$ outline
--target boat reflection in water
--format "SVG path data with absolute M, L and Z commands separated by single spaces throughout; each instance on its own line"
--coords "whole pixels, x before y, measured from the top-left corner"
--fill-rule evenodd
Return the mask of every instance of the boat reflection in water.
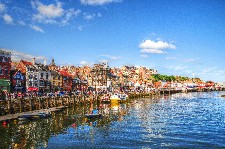
M 120 113 L 122 108 L 120 104 L 103 104 L 97 105 L 97 103 L 92 103 L 95 105 L 78 106 L 65 109 L 61 111 L 53 112 L 51 117 L 44 119 L 26 120 L 22 121 L 18 120 L 11 121 L 6 123 L 5 121 L 0 127 L 0 146 L 3 148 L 11 148 L 15 147 L 20 148 L 32 148 L 47 147 L 50 139 L 55 137 L 58 139 L 66 134 L 71 137 L 77 137 L 81 135 L 91 135 L 90 132 L 96 127 L 102 127 L 107 128 L 110 124 L 113 121 L 121 119 Z M 96 118 L 92 119 L 86 117 L 85 114 L 90 112 L 90 109 L 93 109 L 93 107 L 98 107 L 99 111 L 103 116 L 100 118 Z

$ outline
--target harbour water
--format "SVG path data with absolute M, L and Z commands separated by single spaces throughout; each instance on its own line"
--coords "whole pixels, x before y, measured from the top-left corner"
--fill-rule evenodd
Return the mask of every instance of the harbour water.
M 163 96 L 158 99 L 149 99 L 147 98 L 130 100 L 128 103 L 118 104 L 99 104 L 95 103 L 91 105 L 84 105 L 69 108 L 53 113 L 51 118 L 29 121 L 11 121 L 0 125 L 0 148 L 49 148 L 47 149 L 70 148 L 225 148 L 225 98 L 221 97 L 225 92 L 197 92 L 195 93 L 180 93 L 169 96 Z M 105 116 L 99 119 L 89 119 L 85 118 L 85 114 L 96 108 Z

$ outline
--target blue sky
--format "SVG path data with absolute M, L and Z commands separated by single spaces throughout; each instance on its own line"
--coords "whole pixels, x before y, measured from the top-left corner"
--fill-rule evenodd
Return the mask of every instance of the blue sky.
M 23 59 L 30 60 L 34 57 L 41 62 L 46 59 L 49 64 L 53 57 L 57 65 L 82 65 L 98 63 L 104 61 L 108 61 L 111 67 L 119 67 L 123 65 L 129 65 L 144 66 L 157 69 L 161 74 L 176 75 L 181 75 L 189 77 L 193 76 L 202 78 L 205 81 L 209 80 L 216 81 L 225 81 L 225 1 L 221 0 L 160 0 L 56 0 L 0 0 L 0 47 L 12 51 L 14 62 Z

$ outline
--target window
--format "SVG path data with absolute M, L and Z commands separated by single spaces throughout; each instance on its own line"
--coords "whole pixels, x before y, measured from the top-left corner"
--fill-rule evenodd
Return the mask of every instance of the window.
M 1 55 L 0 57 L 0 62 L 4 61 L 3 60 L 3 57 Z
M 43 78 L 43 73 L 41 73 L 41 78 Z
M 29 78 L 30 79 L 34 78 L 33 77 L 30 73 Z
M 20 80 L 16 80 L 16 86 L 21 86 L 21 81 Z
M 58 75 L 58 80 L 60 80 L 60 75 Z
M 29 86 L 32 86 L 32 81 L 29 81 Z
M 8 75 L 8 69 L 9 68 L 5 67 L 5 75 Z
M 0 66 L 0 74 L 3 74 L 2 70 L 2 66 Z
M 40 81 L 40 86 L 44 86 L 44 81 Z
M 34 87 L 35 87 L 39 86 L 37 85 L 37 81 L 34 81 Z
M 5 62 L 8 62 L 8 58 L 6 56 L 5 58 Z
M 46 73 L 46 80 L 48 80 L 48 73 Z

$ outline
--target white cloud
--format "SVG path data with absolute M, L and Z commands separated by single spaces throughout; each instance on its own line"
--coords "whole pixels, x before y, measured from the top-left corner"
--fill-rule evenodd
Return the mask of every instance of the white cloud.
M 12 56 L 11 57 L 13 62 L 19 62 L 21 60 L 32 61 L 33 57 L 34 58 L 38 61 L 41 61 L 46 60 L 46 57 L 42 56 L 38 56 L 30 55 L 19 51 L 13 50 L 3 49 L 1 50 L 7 51 L 12 53 Z
M 91 20 L 96 16 L 93 14 L 89 15 L 85 15 L 84 18 L 86 20 Z
M 6 24 L 13 24 L 13 19 L 10 15 L 6 14 L 3 15 L 3 20 L 4 20 Z
M 177 57 L 166 57 L 166 60 L 173 60 L 177 59 Z
M 93 14 L 89 14 L 83 13 L 84 17 L 82 17 L 86 20 L 91 20 L 97 17 L 102 17 L 102 14 L 101 13 Z
M 20 21 L 17 21 L 19 25 L 24 26 L 27 24 L 23 21 L 19 20 Z
M 79 10 L 69 9 L 66 11 L 65 12 L 65 16 L 62 20 L 61 23 L 62 21 L 62 25 L 65 25 L 66 24 L 70 21 L 73 16 L 78 16 L 81 12 L 81 10 L 77 9 Z
M 101 13 L 97 13 L 98 18 L 99 17 L 102 17 L 102 14 Z
M 81 61 L 80 64 L 80 65 L 85 66 L 91 66 L 95 63 L 85 61 Z
M 108 63 L 108 60 L 100 60 L 97 62 L 104 64 Z
M 54 4 L 45 5 L 38 1 L 31 1 L 32 8 L 36 10 L 38 12 L 35 14 L 33 14 L 33 20 L 39 22 L 39 23 L 52 24 L 66 25 L 72 18 L 77 16 L 80 14 L 81 10 L 76 10 L 72 8 L 68 9 L 67 10 L 62 8 L 62 3 L 58 1 Z
M 141 52 L 144 53 L 150 53 L 161 54 L 166 53 L 164 51 L 157 49 L 142 49 Z
M 195 59 L 185 59 L 185 62 L 197 62 L 197 60 Z
M 195 72 L 195 75 L 206 81 L 210 81 L 208 80 L 212 81 L 221 82 L 225 82 L 225 72 L 224 70 L 217 67 L 212 67 L 208 68 L 205 68 L 201 70 L 200 70 L 197 72 Z
M 38 6 L 37 9 L 40 15 L 50 18 L 54 18 L 62 16 L 64 11 L 62 8 L 62 3 L 58 2 L 57 1 L 56 5 L 52 4 L 48 5 L 44 5 L 41 3 L 37 3 Z
M 34 30 L 39 32 L 44 33 L 44 30 L 41 28 L 35 25 L 30 25 L 30 28 Z
M 140 48 L 145 49 L 167 49 L 167 48 L 171 49 L 175 49 L 177 47 L 174 45 L 163 41 L 159 41 L 155 42 L 151 40 L 145 40 L 144 42 L 140 44 Z
M 148 57 L 148 55 L 142 54 L 141 53 L 141 57 L 146 58 Z
M 166 68 L 172 70 L 174 71 L 178 71 L 185 70 L 187 69 L 187 66 L 179 65 L 175 65 L 177 66 L 170 66 Z
M 119 56 L 115 56 L 107 55 L 99 55 L 105 57 L 106 57 L 112 60 L 116 60 L 120 58 Z
M 4 4 L 0 3 L 0 13 L 5 11 L 6 10 L 6 6 Z
M 83 26 L 81 25 L 80 25 L 76 28 L 80 31 L 84 30 L 83 29 Z
M 185 59 L 184 61 L 188 63 L 202 64 L 204 64 L 198 60 L 200 59 L 194 58 L 196 59 L 190 58 L 192 59 Z
M 141 52 L 144 53 L 152 53 L 161 54 L 166 53 L 162 50 L 169 49 L 175 49 L 176 47 L 176 46 L 170 43 L 169 43 L 162 41 L 155 41 L 157 42 L 150 40 L 146 40 L 142 42 L 139 46 L 141 48 Z
M 100 5 L 104 5 L 105 4 L 115 2 L 113 3 L 118 2 L 122 2 L 122 0 L 80 0 L 81 4 L 87 5 L 91 5 L 95 6 Z

